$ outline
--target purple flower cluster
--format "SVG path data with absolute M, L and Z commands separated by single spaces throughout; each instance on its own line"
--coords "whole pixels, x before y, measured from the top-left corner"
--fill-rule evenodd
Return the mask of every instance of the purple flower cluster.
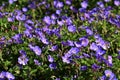
M 31 44 L 29 45 L 30 49 L 34 51 L 36 55 L 39 55 L 37 56 L 41 55 L 41 51 L 42 52 L 41 48 L 38 47 L 40 46 L 32 46 Z
M 8 23 L 13 24 L 15 22 L 19 23 L 17 27 L 12 26 L 11 29 L 17 31 L 17 34 L 12 35 L 8 40 L 4 37 L 0 38 L 0 49 L 1 49 L 10 45 L 10 46 L 14 46 L 15 45 L 20 46 L 18 49 L 20 54 L 16 54 L 19 55 L 17 58 L 18 59 L 17 63 L 24 66 L 33 64 L 31 63 L 33 63 L 40 68 L 37 69 L 42 69 L 47 68 L 48 71 L 49 69 L 52 71 L 59 69 L 59 65 L 60 66 L 63 64 L 72 66 L 76 67 L 76 64 L 80 69 L 80 71 L 84 71 L 89 69 L 90 66 L 93 71 L 98 71 L 104 67 L 103 65 L 107 66 L 109 68 L 113 67 L 113 57 L 109 52 L 111 49 L 111 45 L 109 41 L 104 39 L 101 34 L 99 30 L 95 30 L 100 27 L 95 25 L 98 24 L 104 24 L 101 22 L 106 21 L 106 23 L 114 25 L 118 27 L 119 29 L 120 25 L 120 15 L 115 15 L 114 17 L 112 12 L 113 8 L 112 6 L 107 6 L 106 7 L 105 2 L 106 4 L 112 1 L 110 0 L 99 1 L 96 3 L 96 7 L 89 9 L 89 2 L 88 0 L 84 0 L 79 3 L 79 6 L 72 4 L 75 0 L 68 0 L 64 1 L 54 0 L 50 3 L 45 0 L 41 2 L 38 0 L 33 1 L 29 0 L 27 4 L 29 4 L 27 6 L 23 6 L 20 10 L 16 9 L 12 12 L 0 12 L 0 18 L 7 18 Z M 118 80 L 113 72 L 109 70 L 105 70 L 104 75 L 98 80 L 107 80 L 105 79 L 114 80 Z M 16 79 L 15 78 L 11 73 L 2 71 L 0 74 L 0 78 L 1 80 L 6 78 L 10 80 Z M 114 0 L 114 4 L 116 8 L 120 6 L 120 1 L 118 0 Z M 9 0 L 10 7 L 11 6 L 18 0 Z M 35 13 L 39 14 L 41 15 L 35 15 Z M 87 61 L 89 61 L 92 63 L 87 63 Z M 27 14 L 30 12 L 31 10 L 31 14 Z M 37 13 L 36 12 L 36 11 L 41 11 Z M 34 54 L 31 53 L 36 53 L 34 57 Z M 105 30 L 105 26 L 107 27 L 105 24 L 104 28 Z M 27 53 L 24 51 L 28 51 Z M 95 61 L 94 63 L 92 62 Z
M 5 80 L 6 79 L 11 80 L 15 80 L 14 74 L 13 76 L 10 72 L 8 72 L 2 71 L 0 74 L 0 80 Z
M 112 80 L 118 80 L 115 75 L 111 70 L 106 70 L 105 69 L 104 74 L 106 74 L 101 77 L 99 77 L 101 78 L 97 80 L 107 80 L 105 79 Z
M 20 53 L 20 57 L 18 57 L 18 63 L 22 65 L 26 65 L 29 59 L 28 59 L 25 51 L 21 50 Z

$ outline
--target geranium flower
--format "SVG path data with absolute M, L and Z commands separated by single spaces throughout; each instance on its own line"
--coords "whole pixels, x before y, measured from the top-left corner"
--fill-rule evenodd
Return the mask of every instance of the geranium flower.
M 82 9 L 83 8 L 87 8 L 88 6 L 88 2 L 86 1 L 85 1 L 81 2 Z
M 39 55 L 37 56 L 41 55 L 42 50 L 41 49 L 39 46 L 33 46 L 30 44 L 28 45 L 30 49 L 34 51 L 36 55 Z
M 22 57 L 21 55 L 18 59 L 18 63 L 24 65 L 26 65 L 29 60 L 27 57 L 22 55 Z

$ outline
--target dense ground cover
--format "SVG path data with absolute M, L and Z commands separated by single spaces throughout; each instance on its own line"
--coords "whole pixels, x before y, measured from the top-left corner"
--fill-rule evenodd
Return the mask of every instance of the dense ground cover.
M 120 80 L 120 0 L 1 0 L 0 3 L 0 80 L 6 80 L 4 79 L 13 80 Z

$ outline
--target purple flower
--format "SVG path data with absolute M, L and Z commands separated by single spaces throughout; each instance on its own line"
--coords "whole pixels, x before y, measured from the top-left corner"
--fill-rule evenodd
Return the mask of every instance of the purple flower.
M 97 80 L 118 80 L 115 75 L 111 70 L 105 70 L 104 73 L 106 75 L 104 75 Z
M 62 26 L 64 24 L 62 20 L 61 21 L 57 20 L 58 25 Z
M 75 25 L 70 25 L 69 27 L 68 25 L 68 31 L 70 32 L 74 32 L 72 33 L 76 32 L 76 28 Z
M 120 53 L 117 57 L 120 61 Z
M 110 62 L 106 59 L 103 60 L 107 66 L 112 67 L 113 65 L 109 63 Z
M 6 72 L 6 78 L 9 80 L 14 80 L 15 78 L 10 72 Z
M 87 38 L 83 37 L 78 39 L 80 40 L 82 46 L 84 47 L 88 46 L 89 42 L 89 40 Z
M 12 4 L 13 4 L 14 1 L 13 0 L 9 0 L 9 3 Z
M 56 69 L 57 68 L 56 63 L 50 63 L 49 67 L 51 68 L 49 69 Z
M 101 68 L 102 67 L 94 63 L 92 66 L 92 69 L 96 71 L 97 70 Z
M 70 9 L 75 13 L 79 12 L 78 11 L 74 6 L 70 6 Z
M 12 37 L 12 38 L 16 40 L 22 38 L 22 34 L 16 34 L 16 35 Z
M 70 62 L 69 58 L 68 58 L 64 56 L 62 58 L 63 62 L 67 63 L 68 65 Z
M 68 24 L 66 25 L 72 25 L 72 21 L 71 18 L 68 18 L 64 21 Z
M 51 24 L 51 20 L 49 16 L 45 16 L 43 20 L 46 24 L 50 25 Z
M 81 13 L 85 13 L 86 12 L 86 8 L 79 8 L 79 10 Z M 81 15 L 81 17 L 82 17 L 82 16 Z M 83 19 L 82 18 L 82 20 L 83 20 Z
M 41 38 L 45 38 L 45 36 L 41 30 L 42 29 L 37 28 L 35 31 L 36 35 L 41 39 Z M 44 28 L 45 31 L 49 29 L 48 28 Z
M 117 58 L 120 59 L 120 50 L 118 50 L 118 54 Z
M 60 15 L 61 11 L 62 10 L 56 10 L 56 14 Z
M 84 13 L 85 20 L 86 19 L 90 19 L 90 14 L 88 13 Z
M 0 18 L 4 18 L 2 17 L 4 16 L 2 12 L 0 12 Z M 1 10 L 1 9 L 0 8 L 0 10 Z
M 46 9 L 50 8 L 50 4 L 47 4 L 45 5 Z
M 96 19 L 92 18 L 91 18 L 87 21 L 90 23 L 91 23 Z
M 22 15 L 22 11 L 20 10 L 15 10 L 15 13 L 18 15 Z
M 81 21 L 84 21 L 85 19 L 82 15 L 80 18 Z
M 6 37 L 2 37 L 1 39 L 0 37 L 0 46 L 3 46 L 6 42 Z
M 82 9 L 83 8 L 87 8 L 88 4 L 88 2 L 86 1 L 85 1 L 81 2 Z
M 114 4 L 117 6 L 119 6 L 120 5 L 120 1 L 118 0 L 114 0 Z
M 7 43 L 8 44 L 12 44 L 13 43 L 12 39 L 9 39 Z
M 13 76 L 10 72 L 6 72 L 2 71 L 0 74 L 0 80 L 6 80 L 6 78 L 9 80 L 14 80 L 15 79 L 14 74 Z
M 33 36 L 30 31 L 31 30 L 26 29 L 24 32 L 25 36 L 29 37 L 27 38 L 32 38 Z
M 94 36 L 95 39 L 101 38 L 99 34 L 97 34 L 95 35 Z
M 109 80 L 112 80 L 113 79 L 115 75 L 114 74 L 111 70 L 105 70 L 104 72 L 106 77 L 112 78 Z
M 102 55 L 105 54 L 106 51 L 101 48 L 100 46 L 96 52 L 96 54 Z
M 19 51 L 20 55 L 25 56 L 26 56 L 26 52 L 23 50 L 21 50 Z
M 20 53 L 20 57 L 18 59 L 18 63 L 24 65 L 26 65 L 28 61 L 28 59 L 25 51 L 24 50 L 20 50 L 19 53 Z
M 23 7 L 22 10 L 23 12 L 27 12 L 29 10 L 25 7 Z
M 51 20 L 52 19 L 54 20 L 58 18 L 57 17 L 55 14 L 52 14 L 51 16 Z
M 18 29 L 18 27 L 17 27 L 13 25 L 14 26 L 11 26 L 12 31 L 17 31 Z
M 48 50 L 53 51 L 54 51 L 58 49 L 58 47 L 59 46 L 55 45 L 53 46 Z
M 34 27 L 31 25 L 31 26 L 26 23 L 24 23 L 24 27 L 29 30 L 33 30 Z
M 102 9 L 104 6 L 104 5 L 102 1 L 97 2 L 97 3 Z
M 57 1 L 53 1 L 54 6 L 56 6 L 57 5 Z
M 36 34 L 37 35 L 39 40 L 41 40 L 43 44 L 49 44 L 48 38 L 47 40 L 46 38 L 42 31 L 38 30 L 35 30 Z
M 82 66 L 81 65 L 80 70 L 85 71 L 83 70 L 87 70 L 87 66 Z
M 109 64 L 113 65 L 112 64 L 112 56 L 108 55 L 108 60 Z
M 42 28 L 43 32 L 47 33 L 48 35 L 52 35 L 53 34 L 52 29 L 49 29 L 48 27 L 44 27 Z
M 69 5 L 71 5 L 71 1 L 70 0 L 66 0 L 66 4 Z
M 63 2 L 59 2 L 59 0 L 55 6 L 57 8 L 62 8 L 63 6 Z
M 26 19 L 26 15 L 22 14 L 20 15 L 19 13 L 16 17 L 17 20 L 20 21 L 25 21 Z
M 17 44 L 23 43 L 23 40 L 20 38 L 22 38 L 22 34 L 17 34 L 11 38 L 13 39 L 15 43 L 19 43 Z
M 103 0 L 106 2 L 110 2 L 110 0 Z
M 105 62 L 106 60 L 102 55 L 96 54 L 95 55 L 98 62 Z
M 76 54 L 80 52 L 80 49 L 76 47 L 72 47 L 68 52 L 69 53 Z
M 62 61 L 68 64 L 73 60 L 70 58 L 72 55 L 71 53 L 65 53 L 64 57 L 63 55 L 62 57 Z
M 31 44 L 29 45 L 30 49 L 34 51 L 36 55 L 39 55 L 37 56 L 41 55 L 42 50 L 41 49 L 39 46 L 32 46 Z
M 104 75 L 97 80 L 106 80 L 106 76 Z
M 69 46 L 74 46 L 74 45 L 73 41 L 69 40 L 67 40 L 68 47 Z
M 13 17 L 9 17 L 7 18 L 8 22 L 14 22 L 15 19 Z
M 39 63 L 39 61 L 35 59 L 34 60 L 35 65 L 40 65 L 42 63 Z
M 71 56 L 74 54 L 72 54 L 68 51 L 69 52 L 64 54 L 66 55 L 63 55 L 67 58 L 71 59 Z
M 89 54 L 83 53 L 82 55 L 87 58 L 90 58 L 90 55 Z
M 9 4 L 12 4 L 16 1 L 18 0 L 9 0 Z
M 36 2 L 35 1 L 31 1 L 29 5 L 28 6 L 29 8 L 34 9 L 37 7 Z
M 42 49 L 37 46 L 36 45 L 33 49 L 33 51 L 34 51 L 36 55 L 41 55 L 42 50 L 41 52 L 41 50 Z
M 97 51 L 98 49 L 98 48 L 97 44 L 93 42 L 90 46 L 90 50 Z
M 61 43 L 65 46 L 74 46 L 74 45 L 73 41 L 69 40 L 65 41 L 67 42 L 62 41 Z
M 81 42 L 79 41 L 75 41 L 74 43 L 76 47 L 82 47 Z
M 88 35 L 93 35 L 93 31 L 91 29 L 87 28 L 85 29 Z
M 68 46 L 68 43 L 64 41 L 63 41 L 60 43 L 64 46 Z
M 0 74 L 0 80 L 4 80 L 5 76 L 6 76 L 6 72 L 2 71 Z
M 29 60 L 27 57 L 22 55 L 22 57 L 21 55 L 18 59 L 18 63 L 24 65 L 26 65 Z
M 47 40 L 45 37 L 42 37 L 41 39 L 42 43 L 47 44 L 49 44 L 48 38 Z
M 98 46 L 101 46 L 104 50 L 108 50 L 106 49 L 110 48 L 110 43 L 106 41 L 105 42 L 102 38 L 98 38 L 97 40 L 96 38 L 96 42 Z
M 34 22 L 33 21 L 29 19 L 29 20 L 26 21 L 27 25 L 28 24 L 34 25 Z
M 60 78 L 56 78 L 55 80 L 60 80 Z
M 50 55 L 48 55 L 48 61 L 52 63 L 54 60 L 54 58 Z
M 59 39 L 61 37 L 60 30 L 60 28 L 54 28 L 56 29 L 52 29 L 52 31 Z
M 56 24 L 55 20 L 52 20 L 51 22 L 54 26 Z

